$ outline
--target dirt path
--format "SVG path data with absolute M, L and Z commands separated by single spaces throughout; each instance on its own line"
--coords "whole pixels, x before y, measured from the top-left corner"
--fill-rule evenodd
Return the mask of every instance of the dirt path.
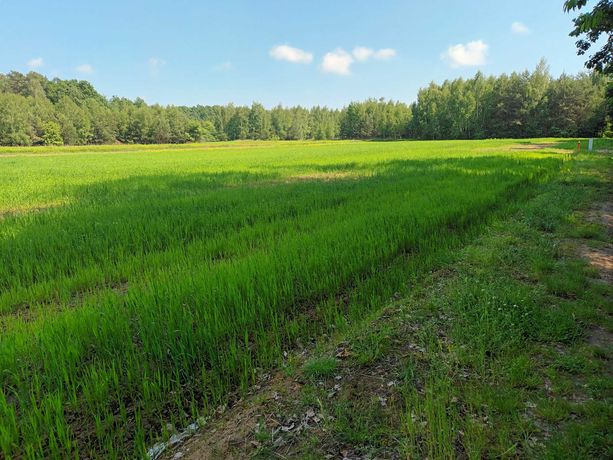
M 589 262 L 594 267 L 598 270 L 600 277 L 605 283 L 613 283 L 613 244 L 611 243 L 613 236 L 613 198 L 597 205 L 587 216 L 587 221 L 602 225 L 605 229 L 608 243 L 600 247 L 589 247 L 583 244 L 580 249 L 581 256 Z
M 299 393 L 301 383 L 279 374 L 273 377 L 265 376 L 247 397 L 238 401 L 228 411 L 220 411 L 214 416 L 215 420 L 205 426 L 185 442 L 169 449 L 162 458 L 169 459 L 202 460 L 212 460 L 230 458 L 239 460 L 251 458 L 253 454 L 259 445 L 255 435 L 259 426 L 274 425 L 281 428 L 282 422 L 277 419 L 281 402 L 291 399 L 291 395 Z
M 579 247 L 579 254 L 593 267 L 598 271 L 600 277 L 600 281 L 609 285 L 613 284 L 613 246 L 612 242 L 613 234 L 613 195 L 609 195 L 609 199 L 593 208 L 587 215 L 587 221 L 601 225 L 605 228 L 607 243 L 598 247 L 592 247 L 582 244 Z M 606 349 L 613 347 L 613 335 L 609 331 L 602 327 L 593 327 L 588 334 L 588 342 L 590 345 L 602 347 Z M 613 367 L 613 362 L 609 364 Z

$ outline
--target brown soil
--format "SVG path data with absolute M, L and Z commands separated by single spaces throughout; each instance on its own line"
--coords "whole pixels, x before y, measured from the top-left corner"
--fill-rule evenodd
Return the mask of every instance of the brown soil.
M 604 226 L 607 232 L 609 239 L 613 236 L 613 202 L 610 200 L 613 199 L 613 194 L 610 199 L 605 202 L 601 203 L 589 212 L 587 216 L 587 220 L 591 222 L 598 223 Z
M 548 153 L 558 153 L 567 155 L 573 153 L 572 151 L 565 149 L 557 148 L 555 143 L 540 143 L 536 144 L 532 143 L 513 143 L 515 144 L 506 145 L 498 147 L 483 147 L 478 150 L 486 152 L 517 151 L 532 151 L 547 150 Z
M 613 334 L 607 330 L 601 327 L 595 327 L 589 331 L 588 338 L 588 343 L 591 345 L 607 349 L 613 347 Z
M 613 282 L 613 244 L 611 244 L 611 239 L 613 235 L 613 204 L 610 200 L 599 204 L 592 209 L 587 215 L 586 220 L 601 225 L 605 228 L 607 239 L 605 245 L 598 247 L 589 247 L 583 244 L 579 248 L 580 255 L 590 263 L 594 267 L 597 269 L 600 275 L 600 279 L 609 284 Z
M 168 459 L 179 458 L 187 460 L 213 460 L 227 458 L 238 459 L 247 459 L 251 457 L 259 444 L 255 437 L 258 425 L 282 425 L 274 416 L 276 401 L 283 399 L 290 398 L 292 394 L 299 394 L 301 383 L 279 374 L 273 377 L 266 376 L 254 388 L 251 395 L 239 401 L 226 411 L 218 410 L 217 419 L 204 427 L 183 444 L 167 451 L 162 458 Z
M 588 221 L 599 224 L 605 227 L 608 242 L 604 246 L 595 248 L 582 245 L 579 248 L 580 255 L 598 270 L 601 280 L 610 285 L 613 281 L 613 246 L 610 242 L 613 235 L 613 203 L 609 200 L 598 205 L 588 213 L 587 218 Z M 610 350 L 613 346 L 613 334 L 605 328 L 598 326 L 589 330 L 587 337 L 589 344 Z
M 539 144 L 523 144 L 517 145 L 511 148 L 511 150 L 540 150 L 553 148 L 552 147 L 556 144 L 552 143 L 543 143 Z
M 18 216 L 30 213 L 44 212 L 54 208 L 61 207 L 64 203 L 51 203 L 29 208 L 15 209 L 0 210 L 0 220 L 5 218 Z
M 589 247 L 585 245 L 581 245 L 579 249 L 580 255 L 590 263 L 594 267 L 597 269 L 601 280 L 607 283 L 613 283 L 613 245 L 609 244 L 605 246 L 596 248 Z

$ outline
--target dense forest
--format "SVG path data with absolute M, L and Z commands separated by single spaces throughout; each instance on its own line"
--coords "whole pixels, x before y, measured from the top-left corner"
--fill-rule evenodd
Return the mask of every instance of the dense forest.
M 485 76 L 480 72 L 470 79 L 457 79 L 439 84 L 432 83 L 419 91 L 416 102 L 411 104 L 375 99 L 351 103 L 343 109 L 290 107 L 279 106 L 269 109 L 256 102 L 249 106 L 222 105 L 188 107 L 149 105 L 141 99 L 105 98 L 87 81 L 49 79 L 35 72 L 0 74 L 0 145 L 40 145 L 130 143 L 179 143 L 203 141 L 246 139 L 394 139 L 454 139 L 509 138 L 557 136 L 565 137 L 611 135 L 612 104 L 605 96 L 608 78 L 597 74 L 562 75 L 554 79 L 549 73 L 545 63 L 541 62 L 534 71 L 496 76 Z

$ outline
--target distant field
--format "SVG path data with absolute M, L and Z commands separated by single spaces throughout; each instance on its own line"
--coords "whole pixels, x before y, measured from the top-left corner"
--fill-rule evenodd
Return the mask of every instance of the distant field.
M 437 265 L 494 217 L 529 197 L 536 186 L 559 172 L 577 141 L 525 140 L 398 142 L 244 142 L 170 146 L 96 146 L 61 148 L 0 148 L 0 451 L 7 457 L 119 457 L 141 455 L 165 432 L 167 423 L 183 426 L 225 404 L 232 395 L 251 386 L 258 372 L 280 364 L 284 353 L 297 342 L 344 327 L 382 305 L 411 279 Z

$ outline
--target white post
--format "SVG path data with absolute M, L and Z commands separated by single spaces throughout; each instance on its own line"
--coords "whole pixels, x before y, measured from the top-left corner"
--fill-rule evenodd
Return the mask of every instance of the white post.
M 591 152 L 593 148 L 593 138 L 589 138 L 588 147 L 588 151 Z

